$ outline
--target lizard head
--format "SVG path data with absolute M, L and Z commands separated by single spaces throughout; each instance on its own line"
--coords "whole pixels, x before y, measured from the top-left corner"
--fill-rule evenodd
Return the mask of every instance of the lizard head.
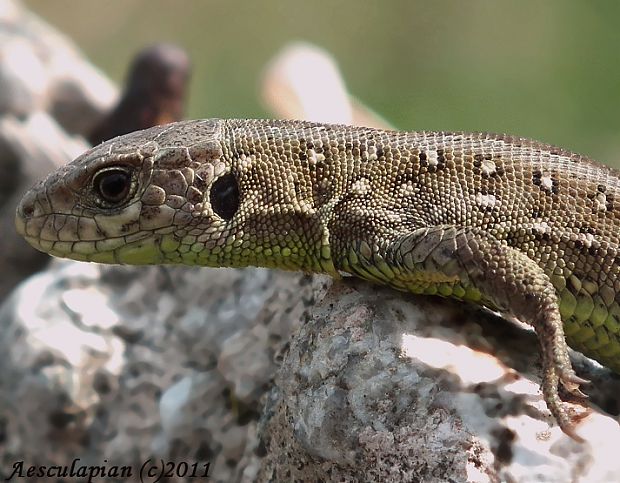
M 239 208 L 239 189 L 230 162 L 225 160 L 222 139 L 223 121 L 215 120 L 182 122 L 153 128 L 112 139 L 88 151 L 34 186 L 23 198 L 16 211 L 16 229 L 34 247 L 55 256 L 102 263 L 153 264 L 160 263 L 217 264 L 222 251 L 226 251 L 237 222 L 234 218 Z

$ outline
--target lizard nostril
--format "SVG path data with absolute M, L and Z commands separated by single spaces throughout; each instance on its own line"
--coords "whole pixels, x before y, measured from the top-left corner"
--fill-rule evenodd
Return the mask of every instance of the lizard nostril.
M 17 211 L 19 215 L 26 219 L 31 218 L 36 215 L 36 210 L 35 205 L 36 197 L 30 193 L 27 193 L 22 199 L 18 206 Z
M 24 207 L 23 206 L 22 211 L 23 215 L 27 218 L 29 218 L 33 216 L 34 212 L 34 206 L 32 205 L 28 205 Z

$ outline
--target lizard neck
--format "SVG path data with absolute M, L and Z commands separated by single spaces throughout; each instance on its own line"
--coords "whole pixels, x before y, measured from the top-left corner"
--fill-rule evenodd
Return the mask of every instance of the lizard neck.
M 346 165 L 338 175 L 327 171 L 346 163 L 346 157 L 338 158 L 337 151 L 344 143 L 330 139 L 331 134 L 321 126 L 308 123 L 292 123 L 277 121 L 255 121 L 239 123 L 230 120 L 223 130 L 223 153 L 238 184 L 240 197 L 238 210 L 231 222 L 228 237 L 221 249 L 209 254 L 209 265 L 226 266 L 254 266 L 327 273 L 338 276 L 333 261 L 328 227 L 333 203 L 338 201 L 341 190 L 334 189 L 333 182 L 342 179 L 346 172 Z
M 280 212 L 276 220 L 271 212 L 255 212 L 240 221 L 239 226 L 233 230 L 234 234 L 229 235 L 221 245 L 204 252 L 204 256 L 198 258 L 198 264 L 216 267 L 240 267 L 255 266 L 312 273 L 326 273 L 338 278 L 338 272 L 334 265 L 329 233 L 326 225 L 322 224 L 319 217 L 305 212 Z

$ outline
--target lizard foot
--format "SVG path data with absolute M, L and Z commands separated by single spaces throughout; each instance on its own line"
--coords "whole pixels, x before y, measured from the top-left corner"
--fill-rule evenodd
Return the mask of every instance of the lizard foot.
M 582 417 L 572 417 L 567 410 L 566 403 L 563 402 L 559 395 L 558 389 L 560 381 L 572 395 L 583 397 L 588 397 L 579 390 L 579 384 L 589 382 L 584 379 L 578 377 L 570 367 L 566 371 L 564 367 L 558 371 L 554 366 L 547 366 L 544 370 L 542 384 L 543 395 L 548 408 L 554 417 L 562 431 L 574 440 L 580 443 L 584 443 L 584 439 L 575 432 L 575 423 Z M 564 380 L 565 376 L 569 381 Z M 562 374 L 560 377 L 558 373 Z

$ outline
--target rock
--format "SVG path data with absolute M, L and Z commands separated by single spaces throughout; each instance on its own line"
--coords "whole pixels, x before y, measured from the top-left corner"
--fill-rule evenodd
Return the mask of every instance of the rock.
M 67 159 L 71 159 L 88 148 L 84 140 L 67 135 L 49 114 L 43 111 L 36 111 L 22 119 L 9 115 L 0 116 L 0 183 L 4 188 L 0 197 L 0 231 L 3 235 L 0 239 L 0 265 L 3 275 L 0 279 L 0 301 L 4 298 L 15 286 L 21 280 L 45 266 L 49 260 L 48 256 L 33 249 L 14 229 L 15 208 L 23 195 L 35 182 L 57 167 L 65 164 Z
M 75 457 L 100 465 L 105 458 L 112 464 L 138 468 L 148 458 L 211 463 L 213 481 L 238 481 L 243 467 L 229 464 L 243 459 L 250 460 L 257 443 L 255 428 L 261 406 L 260 401 L 276 370 L 276 356 L 291 337 L 313 295 L 307 276 L 256 269 L 241 271 L 150 267 L 142 269 L 98 266 L 58 260 L 44 272 L 29 279 L 12 296 L 0 311 L 2 365 L 0 419 L 6 422 L 4 442 L 0 448 L 1 468 L 11 468 L 16 459 L 45 464 L 68 465 Z M 251 348 L 238 358 L 238 348 Z
M 147 46 L 135 55 L 129 68 L 123 93 L 116 106 L 99 122 L 89 132 L 87 137 L 93 146 L 117 136 L 159 125 L 182 120 L 187 99 L 189 83 L 191 75 L 191 65 L 189 57 L 185 50 L 173 44 L 163 43 Z
M 85 461 L 107 461 L 134 467 L 150 457 L 212 464 L 214 481 L 317 481 L 448 481 L 527 481 L 533 474 L 538 481 L 562 481 L 576 474 L 585 481 L 611 481 L 618 469 L 606 450 L 620 441 L 618 423 L 595 409 L 577 428 L 588 444 L 576 444 L 553 425 L 540 394 L 536 341 L 532 332 L 461 304 L 438 299 L 410 296 L 357 281 L 309 285 L 307 276 L 256 269 L 236 270 L 105 267 L 62 261 L 22 285 L 0 312 L 0 350 L 4 354 L 0 388 L 5 437 L 1 468 L 9 468 L 16 458 L 50 464 L 67 464 L 76 456 Z M 577 363 L 588 367 L 601 401 L 618 405 L 618 379 L 584 359 Z M 297 330 L 280 369 L 278 358 Z M 313 315 L 300 330 L 299 323 L 311 306 Z
M 292 119 L 302 119 L 320 122 L 357 125 L 387 129 L 395 129 L 388 121 L 382 118 L 349 93 L 335 58 L 327 51 L 315 45 L 305 42 L 292 42 L 287 45 L 272 58 L 266 66 L 260 83 L 261 95 L 264 104 L 277 118 Z
M 437 299 L 409 296 L 356 281 L 349 284 L 334 284 L 320 303 L 312 308 L 312 317 L 296 336 L 278 374 L 276 396 L 264 413 L 271 415 L 262 432 L 267 446 L 258 481 L 568 481 L 611 482 L 620 471 L 620 461 L 609 456 L 607 448 L 620 444 L 620 428 L 616 420 L 594 409 L 578 426 L 577 431 L 588 443 L 578 444 L 554 426 L 540 393 L 539 357 L 534 333 L 496 317 L 454 302 Z M 589 363 L 596 387 L 618 406 L 618 377 Z
M 18 117 L 25 116 L 32 111 L 41 109 L 44 105 L 46 92 L 48 87 L 45 67 L 34 51 L 33 46 L 25 40 L 7 33 L 0 30 L 0 57 L 1 61 L 0 78 L 0 112 L 13 114 Z
M 118 96 L 115 86 L 96 68 L 85 59 L 71 41 L 27 10 L 17 0 L 3 0 L 0 10 L 0 115 L 10 113 L 19 117 L 37 110 L 46 110 L 71 134 L 86 135 L 93 127 L 111 108 Z

